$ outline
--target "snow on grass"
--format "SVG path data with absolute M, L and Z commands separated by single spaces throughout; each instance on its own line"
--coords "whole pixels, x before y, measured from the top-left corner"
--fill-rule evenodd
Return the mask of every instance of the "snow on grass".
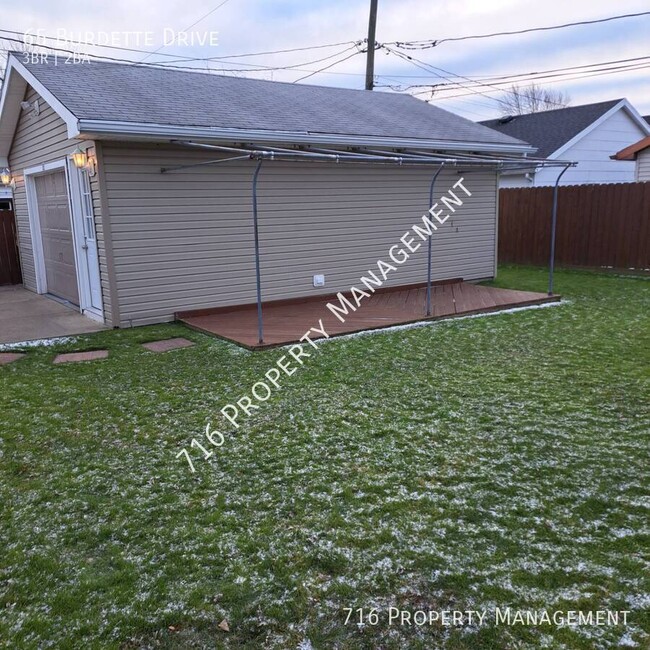
M 650 637 L 647 565 L 649 450 L 647 284 L 607 276 L 558 272 L 558 289 L 572 301 L 570 309 L 527 310 L 515 317 L 467 319 L 463 324 L 390 331 L 384 336 L 335 339 L 208 460 L 194 449 L 195 475 L 174 455 L 202 432 L 224 402 L 258 379 L 278 352 L 237 353 L 235 346 L 174 325 L 97 333 L 76 343 L 112 351 L 103 364 L 51 366 L 51 349 L 36 349 L 10 372 L 0 368 L 0 422 L 3 443 L 0 527 L 0 645 L 11 647 L 198 648 L 570 648 L 647 647 Z M 346 608 L 429 609 L 631 610 L 628 627 L 511 627 L 491 625 L 454 629 L 345 624 Z M 197 344 L 172 355 L 149 355 L 138 343 L 182 334 Z M 536 291 L 545 280 L 538 271 L 516 270 L 501 273 L 499 283 Z M 218 628 L 225 618 L 231 632 Z
M 458 321 L 489 317 L 499 315 L 518 313 L 519 312 L 567 305 L 572 302 L 568 300 L 562 300 L 560 301 L 499 310 L 484 313 L 472 314 L 464 316 L 457 316 L 435 320 L 425 320 L 411 323 L 355 332 L 349 334 L 337 336 L 329 339 L 318 339 L 319 344 L 331 341 L 342 340 L 393 332 L 406 331 L 423 327 L 431 327 L 452 324 Z M 290 345 L 282 347 L 292 347 Z
M 54 338 L 31 340 L 20 342 L 0 344 L 0 351 L 4 351 L 18 349 L 22 349 L 42 347 L 48 347 L 77 342 L 75 341 L 79 340 L 75 337 L 58 337 Z

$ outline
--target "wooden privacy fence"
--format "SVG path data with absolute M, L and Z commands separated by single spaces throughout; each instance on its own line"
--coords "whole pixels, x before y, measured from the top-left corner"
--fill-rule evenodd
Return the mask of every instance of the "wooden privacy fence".
M 556 247 L 555 262 L 560 265 L 646 269 L 650 268 L 650 182 L 592 185 L 560 186 L 558 196 Z M 547 264 L 549 260 L 553 187 L 531 187 L 527 188 L 505 188 L 500 190 L 499 213 L 499 261 L 529 264 Z
M 0 210 L 0 286 L 4 285 L 17 284 L 22 282 L 14 214 L 12 210 Z

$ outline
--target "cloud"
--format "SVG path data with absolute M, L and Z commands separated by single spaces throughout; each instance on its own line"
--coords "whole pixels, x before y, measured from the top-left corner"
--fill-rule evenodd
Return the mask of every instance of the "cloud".
M 647 55 L 648 17 L 525 35 L 446 43 L 429 50 L 413 52 L 417 58 L 456 74 L 468 76 L 524 72 Z M 307 3 L 302 0 L 231 0 L 194 27 L 194 31 L 219 30 L 219 47 L 165 47 L 160 52 L 187 57 L 219 56 L 360 40 L 366 36 L 369 4 L 366 0 L 317 0 Z M 624 8 L 607 0 L 594 0 L 529 2 L 520 0 L 439 0 L 381 0 L 376 38 L 380 42 L 432 39 L 509 30 L 605 17 L 617 12 L 633 13 L 647 10 L 647 0 L 630 0 Z M 198 4 L 179 0 L 113 0 L 109 3 L 80 3 L 76 0 L 33 0 L 29 3 L 14 3 L 3 8 L 3 29 L 41 28 L 53 36 L 59 27 L 72 31 L 153 31 L 157 40 L 154 49 L 160 46 L 164 28 L 183 29 L 218 5 L 218 0 Z M 625 96 L 644 114 L 650 113 L 650 91 L 647 70 L 562 81 L 551 86 L 569 92 L 575 105 Z M 214 71 L 226 69 L 249 70 L 256 65 L 277 66 L 300 65 L 300 69 L 236 73 L 289 82 L 342 58 L 353 50 L 319 63 L 311 62 L 343 51 L 345 45 L 329 48 L 237 59 L 235 65 L 215 62 L 208 65 Z M 406 61 L 378 51 L 375 70 L 381 84 L 433 83 L 442 80 Z M 306 83 L 362 88 L 366 63 L 362 53 L 324 72 L 310 77 Z M 443 107 L 477 120 L 495 116 L 498 112 L 494 98 L 500 94 L 483 87 L 485 94 L 439 101 Z M 104 50 L 102 54 L 140 60 L 144 54 Z M 146 60 L 161 61 L 167 58 L 158 53 Z

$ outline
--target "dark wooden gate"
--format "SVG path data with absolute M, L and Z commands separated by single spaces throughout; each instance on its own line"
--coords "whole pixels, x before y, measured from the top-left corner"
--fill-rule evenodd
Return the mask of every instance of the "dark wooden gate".
M 4 285 L 21 284 L 22 278 L 20 265 L 14 212 L 10 210 L 0 210 L 0 286 Z

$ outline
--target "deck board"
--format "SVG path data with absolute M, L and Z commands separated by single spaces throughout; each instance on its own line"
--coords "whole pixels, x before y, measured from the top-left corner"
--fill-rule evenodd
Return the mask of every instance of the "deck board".
M 180 314 L 179 320 L 192 328 L 227 339 L 249 348 L 255 349 L 287 344 L 298 341 L 313 326 L 317 326 L 320 319 L 330 337 L 339 335 L 419 321 L 432 320 L 527 305 L 558 301 L 560 296 L 548 296 L 543 293 L 511 290 L 482 286 L 464 282 L 453 282 L 433 285 L 431 294 L 432 304 L 432 316 L 426 317 L 426 287 L 397 288 L 383 291 L 362 300 L 360 308 L 344 317 L 346 322 L 341 322 L 326 308 L 327 302 L 336 303 L 336 299 L 329 296 L 318 299 L 263 304 L 264 341 L 261 345 L 258 340 L 256 305 L 239 306 L 235 308 L 218 308 Z

